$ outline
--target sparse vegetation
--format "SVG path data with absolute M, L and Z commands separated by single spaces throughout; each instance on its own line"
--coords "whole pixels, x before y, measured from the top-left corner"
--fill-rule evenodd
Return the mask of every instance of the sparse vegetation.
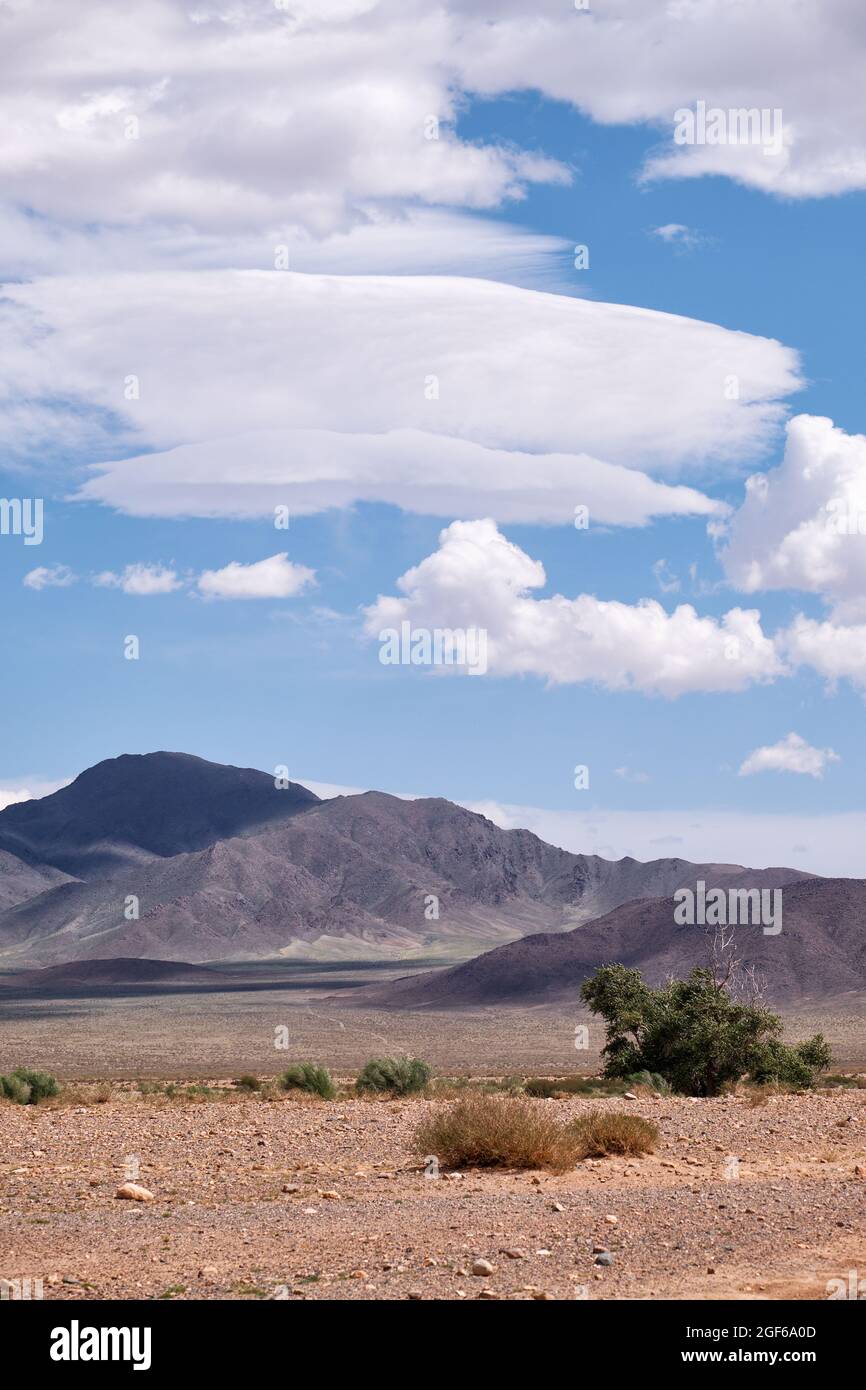
M 445 1167 L 547 1168 L 562 1172 L 573 1164 L 576 1154 L 575 1137 L 546 1110 L 527 1100 L 487 1094 L 473 1094 L 427 1117 L 416 1130 L 415 1147 L 422 1157 L 434 1156 Z
M 297 1090 L 329 1101 L 334 1099 L 337 1092 L 329 1071 L 326 1068 L 310 1062 L 305 1062 L 291 1065 L 278 1079 L 278 1083 L 282 1090 L 288 1091 Z
M 428 1065 L 417 1058 L 402 1057 L 372 1059 L 366 1063 L 356 1082 L 356 1088 L 359 1093 L 379 1093 L 403 1096 L 423 1091 L 430 1080 L 431 1071 Z
M 256 1076 L 249 1074 L 244 1074 L 237 1079 L 235 1083 L 237 1089 L 249 1092 L 256 1092 L 261 1090 L 261 1083 Z
M 0 1095 L 17 1104 L 36 1104 L 41 1100 L 59 1095 L 60 1088 L 55 1078 L 50 1074 L 25 1068 L 18 1068 L 8 1075 L 0 1075 Z
M 732 1083 L 746 1076 L 759 1083 L 776 1081 L 801 1088 L 814 1086 L 818 1073 L 830 1063 L 830 1051 L 821 1034 L 791 1047 L 781 1042 L 782 1020 L 757 1002 L 738 1002 L 708 968 L 697 968 L 684 980 L 674 980 L 661 989 L 651 989 L 643 980 L 639 971 L 617 964 L 603 967 L 580 987 L 583 1000 L 607 1022 L 604 1075 L 611 1078 L 630 1078 L 641 1071 L 662 1077 L 674 1091 L 695 1096 L 715 1096 Z
M 659 1139 L 659 1130 L 655 1124 L 637 1115 L 595 1111 L 572 1122 L 571 1131 L 577 1146 L 577 1156 L 581 1158 L 599 1158 L 611 1155 L 642 1155 L 653 1151 Z

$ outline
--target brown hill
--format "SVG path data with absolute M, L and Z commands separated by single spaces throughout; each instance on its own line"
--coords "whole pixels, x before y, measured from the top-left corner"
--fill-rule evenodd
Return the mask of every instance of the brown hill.
M 183 753 L 159 752 L 143 755 L 125 755 L 102 762 L 80 774 L 71 784 L 44 798 L 15 804 L 0 812 L 0 849 L 27 861 L 51 866 L 77 878 L 104 877 L 152 859 L 202 849 L 218 840 L 252 832 L 285 819 L 319 802 L 313 793 L 295 783 L 277 789 L 274 777 L 257 770 L 223 766 Z
M 156 754 L 101 764 L 55 797 L 33 804 L 27 825 L 28 852 L 78 869 L 80 880 L 64 882 L 0 913 L 0 961 L 11 966 L 116 956 L 202 961 L 262 957 L 282 953 L 343 954 L 347 951 L 438 954 L 457 960 L 531 932 L 567 930 L 632 899 L 667 895 L 687 881 L 732 882 L 746 871 L 754 883 L 761 875 L 734 865 L 694 865 L 679 859 L 614 861 L 557 850 L 526 830 L 504 831 L 482 816 L 438 798 L 409 801 L 374 792 L 322 802 L 305 800 L 304 788 L 276 792 L 270 777 L 174 755 Z M 774 883 L 803 877 L 793 870 L 767 870 Z M 241 831 L 220 838 L 216 832 L 234 824 Z M 9 833 L 9 823 L 0 815 L 0 833 Z M 13 822 L 23 837 L 21 815 Z
M 223 985 L 227 978 L 224 973 L 186 962 L 131 958 L 108 958 L 76 962 L 68 962 L 33 971 L 23 971 L 0 979 L 0 989 L 14 992 L 29 991 L 65 992 L 70 989 L 112 986 L 203 984 Z
M 450 969 L 417 975 L 353 993 L 352 1004 L 364 1001 L 380 1007 L 453 1009 L 481 1005 L 524 1005 L 578 999 L 579 985 L 603 963 L 619 962 L 640 969 L 648 983 L 658 985 L 671 975 L 682 976 L 695 966 L 707 963 L 708 941 L 705 928 L 676 925 L 672 898 L 629 902 L 598 919 L 563 934 L 538 934 L 500 947 Z M 738 926 L 736 936 L 745 965 L 754 965 L 766 980 L 769 998 L 826 997 L 866 987 L 866 881 L 846 879 L 809 879 L 786 884 L 782 891 L 782 931 L 777 935 L 765 935 L 760 927 Z M 744 875 L 737 887 L 759 886 L 754 876 Z

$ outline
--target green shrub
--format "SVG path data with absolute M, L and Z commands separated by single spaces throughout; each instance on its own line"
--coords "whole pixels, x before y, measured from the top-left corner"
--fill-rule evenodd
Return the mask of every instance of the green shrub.
M 248 1074 L 244 1074 L 237 1079 L 235 1083 L 237 1089 L 252 1092 L 258 1092 L 261 1088 L 261 1083 L 258 1078 L 253 1075 Z
M 768 1039 L 759 1049 L 749 1074 L 750 1081 L 757 1085 L 764 1085 L 772 1082 L 797 1089 L 807 1089 L 814 1085 L 816 1072 L 825 1069 L 831 1061 L 831 1052 L 823 1037 L 819 1034 L 804 1042 L 788 1047 L 775 1038 Z
M 602 1097 L 622 1095 L 628 1087 L 627 1081 L 604 1078 L 576 1076 L 557 1078 L 531 1078 L 526 1081 L 524 1091 L 526 1095 L 535 1098 L 548 1099 L 563 1095 L 574 1095 L 586 1097 Z
M 582 999 L 606 1021 L 605 1076 L 627 1078 L 644 1071 L 662 1077 L 675 1092 L 698 1096 L 715 1096 L 748 1074 L 754 1080 L 778 1079 L 800 1087 L 813 1086 L 818 1072 L 830 1063 L 830 1051 L 820 1034 L 791 1048 L 781 1042 L 782 1020 L 758 1004 L 738 1002 L 714 980 L 711 970 L 695 968 L 685 980 L 673 980 L 660 990 L 647 987 L 638 970 L 619 964 L 604 966 L 581 986 Z
M 402 1096 L 421 1091 L 427 1086 L 431 1076 L 431 1070 L 427 1064 L 416 1058 L 401 1057 L 373 1059 L 367 1062 L 356 1082 L 357 1092 L 387 1093 L 398 1096 Z
M 37 1104 L 40 1100 L 59 1095 L 59 1086 L 55 1078 L 48 1073 L 36 1071 L 26 1068 L 18 1068 L 6 1076 L 0 1076 L 0 1092 L 8 1099 L 20 1104 Z
M 327 1069 L 310 1062 L 305 1062 L 291 1065 L 278 1079 L 279 1086 L 285 1091 L 296 1090 L 320 1096 L 323 1100 L 333 1100 L 336 1095 L 336 1088 Z

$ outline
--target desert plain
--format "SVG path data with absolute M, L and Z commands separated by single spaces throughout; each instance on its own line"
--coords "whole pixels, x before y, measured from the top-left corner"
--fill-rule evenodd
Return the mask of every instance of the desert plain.
M 340 969 L 259 971 L 224 992 L 193 989 L 122 990 L 4 1000 L 0 1070 L 24 1064 L 51 1071 L 65 1084 L 61 1097 L 32 1106 L 0 1105 L 0 1277 L 41 1279 L 45 1298 L 365 1300 L 824 1299 L 866 1266 L 866 1089 L 831 1089 L 753 1098 L 743 1092 L 711 1100 L 637 1094 L 635 1099 L 538 1099 L 564 1123 L 597 1108 L 638 1113 L 658 1125 L 660 1139 L 652 1155 L 582 1160 L 567 1172 L 440 1169 L 416 1146 L 420 1120 L 470 1088 L 517 1077 L 597 1073 L 603 1034 L 580 1008 L 490 1009 L 434 1013 L 373 1010 L 349 1001 L 348 988 L 382 969 Z M 822 1027 L 834 1048 L 834 1071 L 865 1072 L 863 1005 L 853 996 L 786 1014 L 786 1037 L 793 1041 Z M 368 1057 L 402 1051 L 425 1058 L 434 1069 L 431 1096 L 396 1100 L 357 1098 L 350 1080 Z M 290 1060 L 324 1062 L 342 1085 L 337 1100 L 237 1091 L 232 1083 L 244 1072 L 272 1079 Z M 115 1192 L 131 1173 L 153 1194 L 152 1202 L 118 1200 Z M 575 1049 L 575 1028 L 588 1026 L 588 1048 Z

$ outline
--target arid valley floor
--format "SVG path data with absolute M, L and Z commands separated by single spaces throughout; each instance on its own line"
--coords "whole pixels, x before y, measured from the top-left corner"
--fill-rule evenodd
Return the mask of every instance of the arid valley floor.
M 226 993 L 190 991 L 4 1001 L 0 1070 L 24 1063 L 54 1072 L 67 1085 L 61 1099 L 27 1107 L 0 1103 L 0 1276 L 42 1278 L 46 1298 L 533 1299 L 827 1299 L 829 1281 L 866 1266 L 866 1092 L 852 1089 L 770 1097 L 758 1106 L 741 1094 L 712 1101 L 671 1098 L 537 1100 L 565 1120 L 593 1108 L 628 1109 L 655 1121 L 662 1135 L 654 1155 L 584 1161 L 566 1173 L 474 1171 L 428 1177 L 413 1135 L 423 1114 L 450 1101 L 442 1078 L 593 1073 L 603 1038 L 590 1021 L 590 1049 L 576 1053 L 573 1032 L 587 1016 L 561 1009 L 481 1009 L 465 1014 L 371 1013 L 340 998 L 346 971 L 294 972 Z M 288 1061 L 314 1057 L 346 1082 L 370 1055 L 405 1051 L 426 1058 L 439 1079 L 432 1099 L 267 1099 L 227 1089 L 242 1071 L 273 1077 Z M 863 1006 L 852 996 L 829 1010 L 803 1008 L 785 1018 L 790 1039 L 822 1027 L 835 1048 L 834 1070 L 866 1071 Z M 147 1078 L 219 1085 L 219 1100 L 141 1093 L 136 1083 Z M 156 1198 L 150 1204 L 115 1200 L 131 1162 Z M 478 1258 L 490 1261 L 493 1274 L 472 1275 Z M 284 1027 L 287 1050 L 275 1049 L 275 1032 Z M 611 1254 L 611 1263 L 595 1264 L 600 1246 Z

